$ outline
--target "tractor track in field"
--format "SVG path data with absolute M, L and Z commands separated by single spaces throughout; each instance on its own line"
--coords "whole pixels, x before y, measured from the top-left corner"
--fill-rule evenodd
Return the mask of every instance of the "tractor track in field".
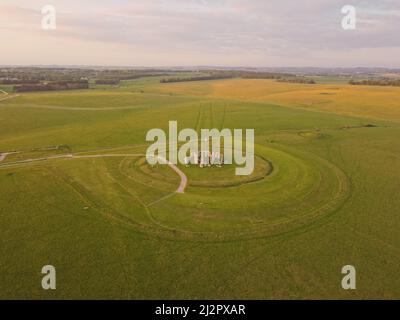
M 52 156 L 22 160 L 0 164 L 0 168 L 6 168 L 29 164 L 39 162 L 50 160 L 59 159 L 90 159 L 95 158 L 128 157 L 140 157 L 147 156 L 144 154 L 104 154 L 86 155 L 64 154 L 62 155 Z M 181 180 L 178 189 L 173 193 L 183 194 L 187 186 L 188 181 L 187 177 L 177 166 L 163 158 L 159 157 L 160 160 L 178 174 Z M 0 162 L 4 160 L 7 154 L 0 154 Z
M 53 110 L 72 111 L 102 111 L 129 110 L 133 110 L 138 109 L 146 107 L 142 105 L 133 106 L 121 107 L 105 107 L 101 108 L 97 107 L 66 107 L 62 106 L 46 105 L 24 104 L 20 104 L 16 107 L 20 108 L 45 109 Z M 5 100 L 13 97 L 17 97 L 19 95 L 15 95 L 2 99 Z M 2 101 L 1 98 L 0 101 Z

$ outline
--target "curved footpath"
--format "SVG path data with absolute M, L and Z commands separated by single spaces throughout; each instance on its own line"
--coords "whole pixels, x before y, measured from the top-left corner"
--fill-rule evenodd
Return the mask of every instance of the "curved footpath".
M 36 162 L 49 160 L 54 159 L 64 159 L 62 158 L 71 159 L 97 158 L 116 157 L 136 157 L 147 156 L 144 154 L 109 154 L 87 155 L 80 155 L 82 156 L 71 154 L 63 154 L 65 155 L 52 156 L 33 159 L 20 160 L 18 161 L 0 164 L 0 168 L 7 167 L 11 167 Z M 182 194 L 185 190 L 187 185 L 187 178 L 185 174 L 175 165 L 163 158 L 159 157 L 159 159 L 166 164 L 171 168 L 179 175 L 181 180 L 178 189 L 174 192 Z M 7 154 L 8 153 L 0 154 L 0 162 L 6 158 Z

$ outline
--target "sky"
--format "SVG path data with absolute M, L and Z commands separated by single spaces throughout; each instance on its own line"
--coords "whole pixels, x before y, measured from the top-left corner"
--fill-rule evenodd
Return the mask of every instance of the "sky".
M 400 0 L 129 0 L 0 0 L 0 65 L 93 65 L 116 66 L 218 66 L 273 67 L 400 67 Z M 43 30 L 40 25 L 44 16 L 41 12 L 43 5 L 52 5 L 56 10 L 56 30 Z M 343 5 L 353 5 L 356 10 L 356 29 L 344 31 L 341 20 L 346 16 L 341 12 Z

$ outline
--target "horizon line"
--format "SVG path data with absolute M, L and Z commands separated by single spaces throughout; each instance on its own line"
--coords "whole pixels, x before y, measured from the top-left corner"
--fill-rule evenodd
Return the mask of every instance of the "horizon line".
M 0 67 L 38 67 L 42 68 L 49 67 L 59 67 L 72 68 L 76 67 L 83 68 L 81 67 L 94 68 L 129 68 L 162 69 L 175 68 L 179 69 L 192 68 L 213 68 L 236 69 L 240 68 L 255 69 L 285 69 L 283 68 L 292 69 L 373 69 L 400 70 L 400 66 L 393 66 L 389 67 L 385 66 L 333 66 L 335 67 L 329 66 L 247 66 L 243 65 L 239 66 L 208 65 L 186 65 L 188 66 L 180 65 L 157 65 L 148 66 L 134 65 L 101 65 L 79 64 L 0 64 Z

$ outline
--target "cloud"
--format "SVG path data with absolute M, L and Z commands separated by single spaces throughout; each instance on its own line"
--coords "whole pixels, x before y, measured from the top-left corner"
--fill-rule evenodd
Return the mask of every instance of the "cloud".
M 356 7 L 358 20 L 357 29 L 353 31 L 346 31 L 341 28 L 342 7 L 347 1 L 317 0 L 290 1 L 286 0 L 175 0 L 89 1 L 79 7 L 79 1 L 57 1 L 58 17 L 58 29 L 50 33 L 40 29 L 40 8 L 33 6 L 31 2 L 18 0 L 11 2 L 20 6 L 10 5 L 0 6 L 0 30 L 29 34 L 42 42 L 63 41 L 67 43 L 91 43 L 111 48 L 117 46 L 124 50 L 131 51 L 140 65 L 140 54 L 157 53 L 161 64 L 163 55 L 169 61 L 171 56 L 176 55 L 176 66 L 185 57 L 184 61 L 192 59 L 192 64 L 204 63 L 208 59 L 210 64 L 220 64 L 225 61 L 230 61 L 244 65 L 250 65 L 254 61 L 265 64 L 281 60 L 280 64 L 306 63 L 311 65 L 313 61 L 310 57 L 321 51 L 326 58 L 330 51 L 332 60 L 340 53 L 341 58 L 345 52 L 364 52 L 369 48 L 400 48 L 398 34 L 400 30 L 400 5 L 398 1 L 390 0 L 353 0 L 351 4 Z M 349 63 L 359 63 L 361 59 L 356 59 L 349 53 Z M 111 65 L 120 63 L 110 54 Z M 380 64 L 382 57 L 376 57 L 376 65 Z

